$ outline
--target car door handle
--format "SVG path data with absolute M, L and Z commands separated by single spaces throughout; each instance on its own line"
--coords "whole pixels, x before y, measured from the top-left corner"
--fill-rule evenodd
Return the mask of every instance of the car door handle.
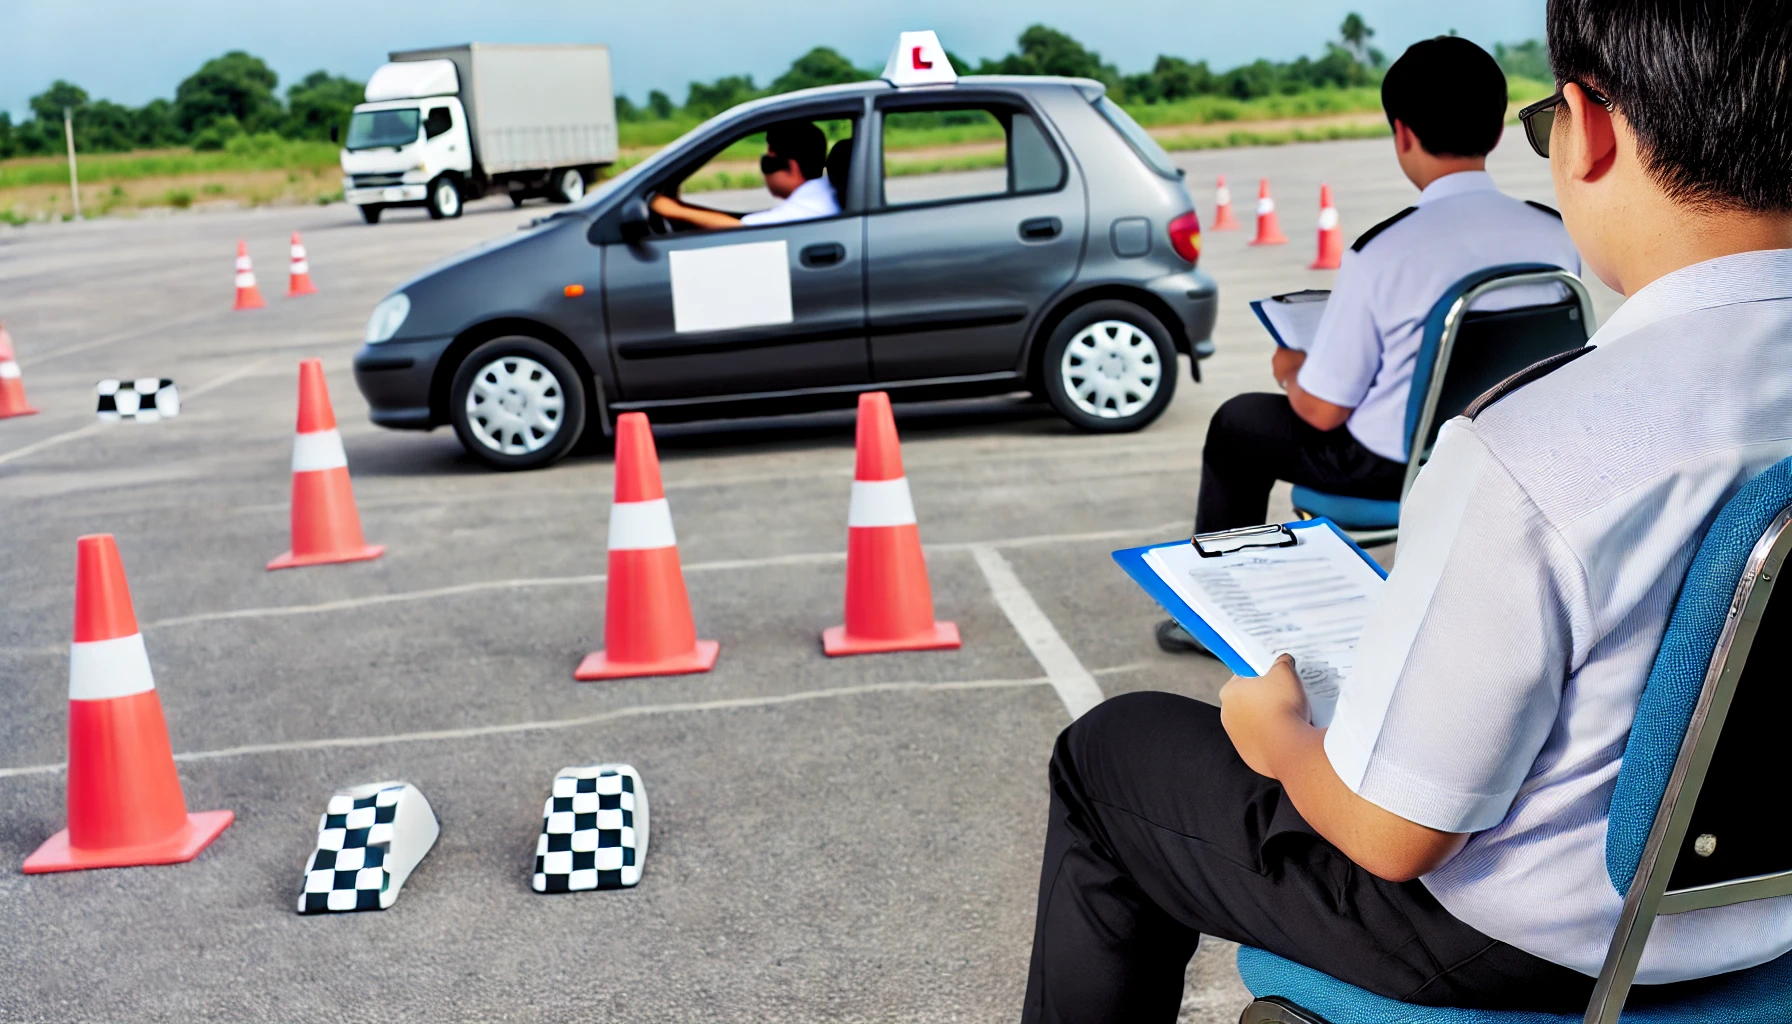
M 1038 217 L 1021 222 L 1019 232 L 1022 239 L 1028 241 L 1043 241 L 1057 237 L 1062 229 L 1062 223 L 1058 217 Z
M 843 244 L 830 242 L 811 245 L 801 250 L 800 257 L 801 264 L 808 268 L 826 267 L 840 263 L 846 257 L 846 250 Z

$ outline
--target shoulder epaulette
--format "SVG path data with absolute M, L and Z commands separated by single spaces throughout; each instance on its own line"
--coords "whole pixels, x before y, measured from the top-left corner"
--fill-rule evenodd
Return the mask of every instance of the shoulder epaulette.
M 1401 220 L 1417 211 L 1417 206 L 1410 206 L 1373 226 L 1357 238 L 1351 247 L 1352 251 L 1360 252 L 1366 245 L 1378 235 Z
M 1594 350 L 1593 346 L 1584 346 L 1545 358 L 1511 375 L 1482 394 L 1464 409 L 1463 415 L 1472 421 L 1482 412 L 1510 394 Z
M 1526 204 L 1561 221 L 1562 217 L 1560 212 L 1554 208 L 1545 204 L 1536 201 L 1526 200 Z

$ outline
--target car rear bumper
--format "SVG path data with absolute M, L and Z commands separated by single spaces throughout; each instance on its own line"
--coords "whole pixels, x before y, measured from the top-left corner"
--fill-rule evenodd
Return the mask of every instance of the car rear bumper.
M 1199 360 L 1214 354 L 1212 335 L 1218 308 L 1218 285 L 1213 278 L 1199 269 L 1162 276 L 1146 283 L 1146 287 L 1176 313 L 1180 320 L 1183 333 L 1189 342 L 1192 355 Z
M 427 430 L 439 425 L 431 410 L 430 391 L 437 364 L 452 339 L 442 338 L 363 345 L 352 360 L 357 387 L 369 405 L 371 422 L 387 428 Z

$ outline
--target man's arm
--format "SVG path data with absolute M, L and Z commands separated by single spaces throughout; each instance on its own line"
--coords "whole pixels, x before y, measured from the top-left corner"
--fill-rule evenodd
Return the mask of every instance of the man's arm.
M 689 205 L 669 196 L 656 195 L 650 203 L 651 210 L 664 218 L 681 221 L 706 230 L 724 229 L 738 227 L 741 223 L 740 218 L 727 213 Z
M 1343 425 L 1353 412 L 1352 408 L 1335 404 L 1316 397 L 1305 391 L 1299 384 L 1298 375 L 1307 358 L 1306 353 L 1296 350 L 1278 347 L 1272 359 L 1272 371 L 1278 384 L 1286 390 L 1292 407 L 1298 416 L 1320 431 L 1329 431 Z

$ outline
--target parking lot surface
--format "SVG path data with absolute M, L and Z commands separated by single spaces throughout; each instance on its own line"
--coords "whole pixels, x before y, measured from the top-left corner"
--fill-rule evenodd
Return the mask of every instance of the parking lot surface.
M 1245 232 L 1206 235 L 1202 264 L 1222 286 L 1216 354 L 1151 429 L 1123 436 L 1081 436 L 1041 405 L 1013 399 L 897 409 L 938 615 L 959 623 L 962 650 L 827 660 L 818 634 L 840 620 L 853 435 L 851 414 L 680 426 L 657 436 L 699 634 L 722 642 L 720 662 L 708 675 L 578 685 L 571 669 L 601 642 L 610 456 L 580 453 L 546 471 L 499 476 L 472 463 L 447 429 L 420 435 L 371 427 L 348 366 L 373 303 L 417 269 L 549 211 L 485 200 L 454 222 L 397 210 L 371 228 L 343 204 L 36 227 L 0 233 L 0 315 L 13 335 L 35 415 L 0 424 L 0 935 L 0 1020 L 240 1020 L 995 1021 L 1015 1018 L 1024 988 L 1052 738 L 1070 720 L 1059 692 L 1093 680 L 1105 694 L 1160 688 L 1211 700 L 1227 674 L 1216 662 L 1161 655 L 1150 638 L 1159 610 L 1109 559 L 1111 549 L 1175 536 L 1190 525 L 1206 419 L 1232 394 L 1270 388 L 1270 343 L 1245 303 L 1273 292 L 1329 286 L 1332 273 L 1310 271 L 1319 182 L 1333 186 L 1348 239 L 1413 200 L 1384 139 L 1181 155 L 1203 220 L 1211 219 L 1214 175 L 1228 176 Z M 16 866 L 63 822 L 66 686 L 75 536 L 117 534 L 191 810 L 234 809 L 237 822 L 191 864 L 25 877 Z M 304 918 L 293 913 L 318 814 L 334 788 L 389 779 L 414 782 L 433 803 L 443 831 L 391 911 Z M 652 844 L 636 890 L 540 897 L 528 888 L 542 801 L 561 766 L 632 762 L 652 799 Z M 285 548 L 297 361 L 323 359 L 368 541 L 389 546 L 375 562 L 271 573 L 262 566 Z M 149 425 L 95 423 L 95 380 L 173 377 L 185 401 L 179 418 Z M 1245 1002 L 1226 943 L 1208 941 L 1191 968 L 1185 1020 L 1233 1021 Z M 1547 168 L 1510 131 L 1491 168 L 1508 192 L 1550 202 Z M 1271 177 L 1289 246 L 1248 248 L 1254 183 Z M 231 263 L 237 238 L 249 242 L 268 309 L 231 312 Z M 302 230 L 320 295 L 285 300 L 287 235 Z M 1602 319 L 1618 298 L 1594 284 Z

